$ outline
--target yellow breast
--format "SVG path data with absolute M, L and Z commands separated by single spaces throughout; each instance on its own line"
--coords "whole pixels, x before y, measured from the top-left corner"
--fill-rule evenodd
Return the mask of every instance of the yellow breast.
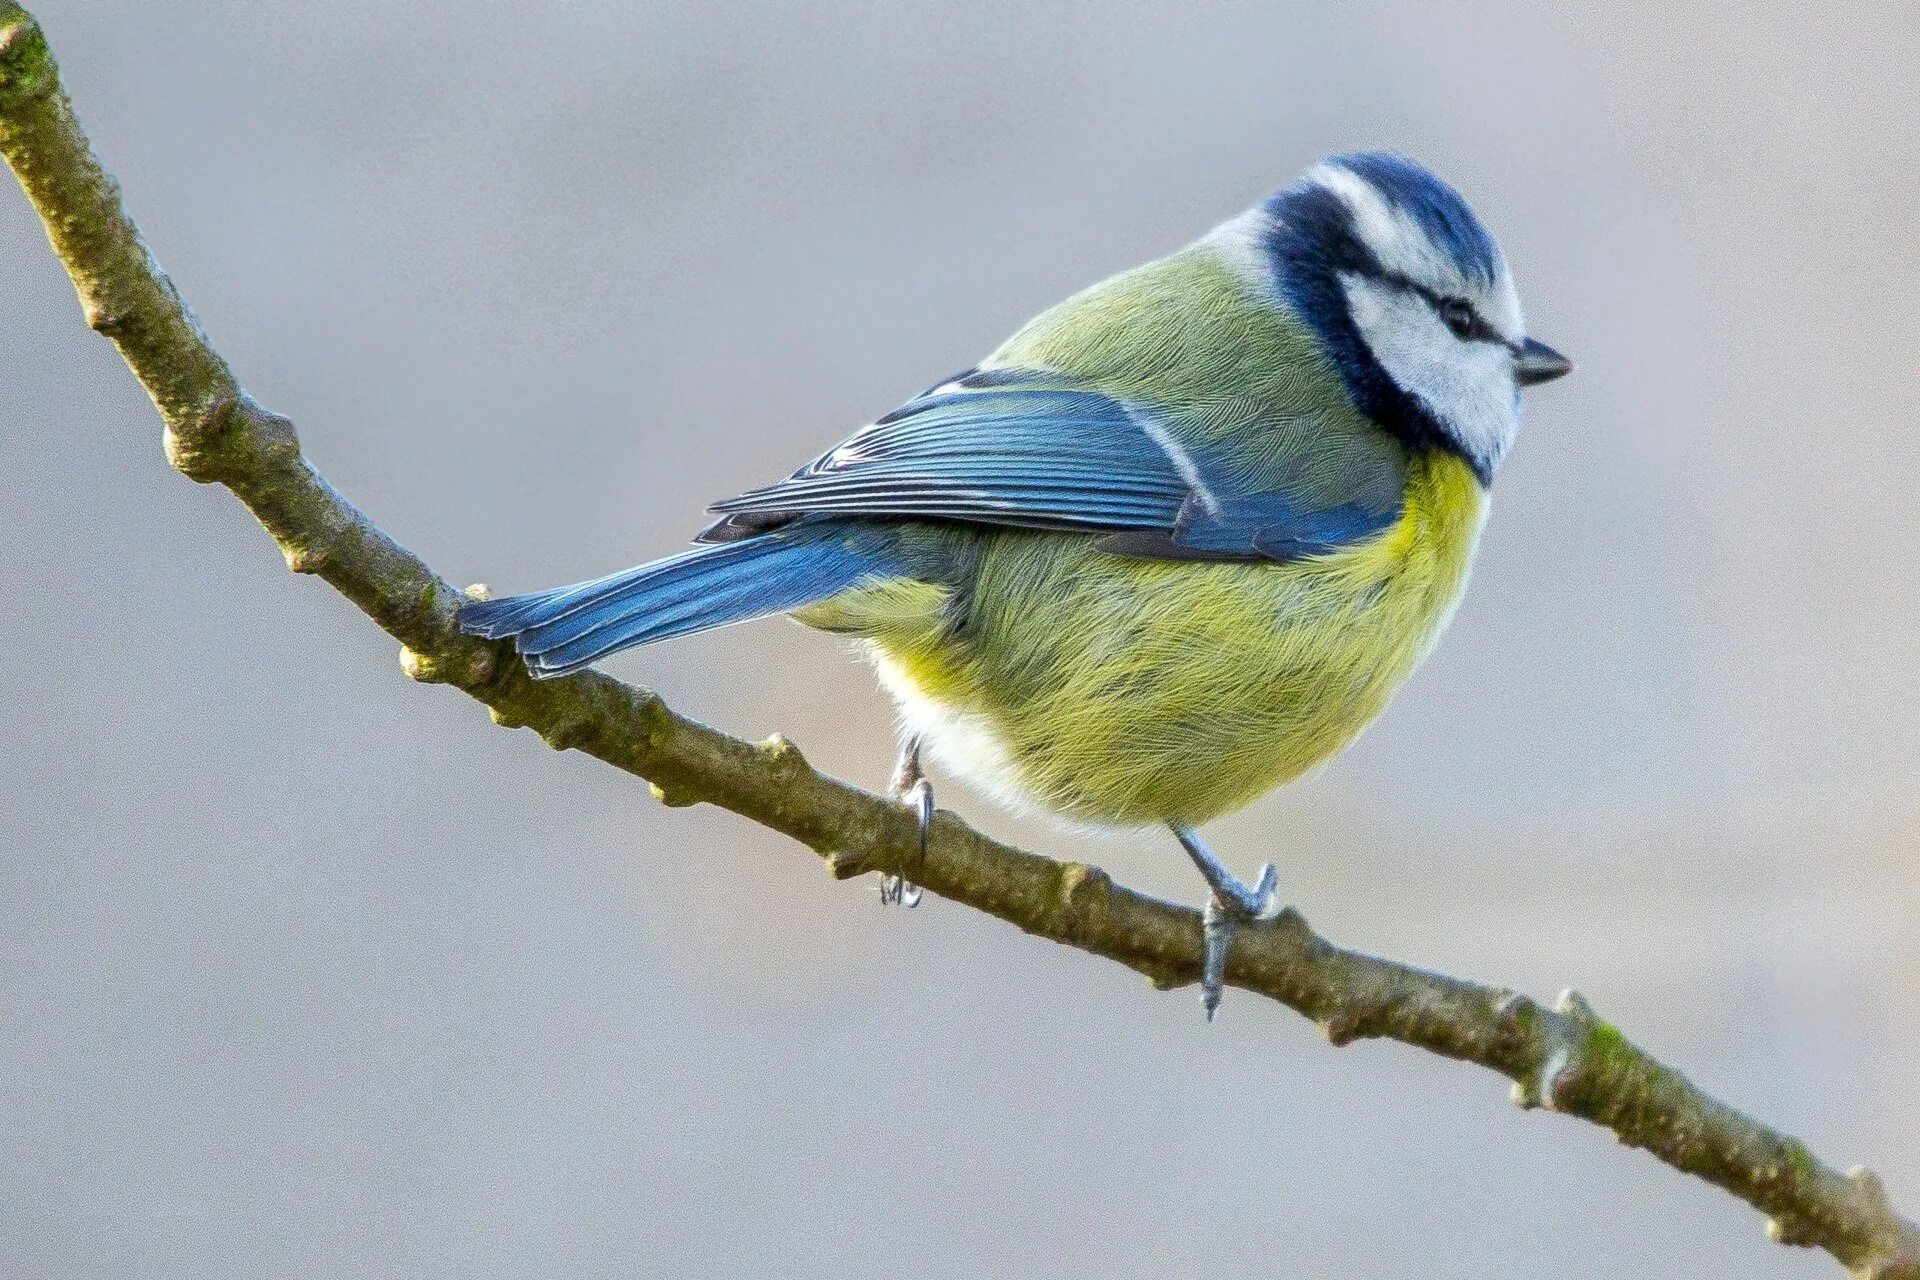
M 962 626 L 934 625 L 935 609 L 906 610 L 898 625 L 861 625 L 883 680 L 900 701 L 907 727 L 924 735 L 937 763 L 1005 796 L 1096 825 L 1197 824 L 1230 811 L 1334 755 L 1374 718 L 1436 641 L 1464 589 L 1487 498 L 1465 463 L 1436 454 L 1413 463 L 1402 518 L 1383 534 L 1341 552 L 1290 564 L 1200 564 L 1131 560 L 1100 553 L 1087 536 L 1010 531 L 989 537 Z

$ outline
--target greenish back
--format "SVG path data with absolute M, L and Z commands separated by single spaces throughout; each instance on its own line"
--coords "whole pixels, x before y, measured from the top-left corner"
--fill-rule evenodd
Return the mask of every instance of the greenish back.
M 1354 409 L 1339 375 L 1306 328 L 1262 294 L 1266 286 L 1237 270 L 1217 245 L 1205 242 L 1104 281 L 1044 312 L 1002 345 L 986 362 L 989 367 L 1036 367 L 1070 374 L 1094 390 L 1155 407 L 1176 442 L 1204 463 L 1208 472 L 1239 492 L 1284 494 L 1298 508 L 1319 509 L 1351 503 L 1382 512 L 1396 507 L 1405 484 L 1407 459 L 1399 442 Z

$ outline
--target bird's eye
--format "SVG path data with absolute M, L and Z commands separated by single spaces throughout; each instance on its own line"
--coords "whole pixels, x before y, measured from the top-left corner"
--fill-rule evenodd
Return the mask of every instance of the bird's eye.
M 1483 326 L 1477 314 L 1469 303 L 1462 299 L 1453 297 L 1440 298 L 1436 305 L 1439 316 L 1456 338 L 1464 341 L 1478 337 Z

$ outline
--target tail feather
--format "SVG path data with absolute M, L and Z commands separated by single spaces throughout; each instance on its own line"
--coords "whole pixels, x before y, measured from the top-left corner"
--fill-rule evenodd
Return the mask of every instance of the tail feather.
M 690 634 L 793 609 L 833 596 L 867 578 L 885 575 L 890 570 L 885 547 L 842 526 L 786 527 L 762 536 L 697 549 L 588 582 L 492 601 L 474 601 L 461 608 L 461 630 L 487 638 L 512 637 L 536 677 L 566 675 L 621 649 Z
M 603 600 L 626 585 L 643 582 L 665 562 L 652 562 L 600 578 L 538 592 L 470 603 L 462 607 L 459 619 L 462 631 L 488 640 L 512 636 L 529 627 L 556 620 L 594 600 Z

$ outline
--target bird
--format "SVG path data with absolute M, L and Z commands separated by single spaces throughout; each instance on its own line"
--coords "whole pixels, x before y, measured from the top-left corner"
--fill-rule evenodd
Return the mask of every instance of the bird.
M 1100 830 L 1167 827 L 1205 880 L 1200 998 L 1209 1021 L 1219 1006 L 1235 931 L 1283 910 L 1271 861 L 1248 884 L 1209 849 L 1197 829 L 1332 758 L 1373 719 L 1440 638 L 1465 589 L 1496 475 L 1522 424 L 1522 390 L 1567 374 L 1571 361 L 1528 334 L 1510 269 L 1495 240 L 1455 189 L 1403 154 L 1365 150 L 1320 158 L 1289 184 L 1174 253 L 1099 282 L 1038 315 L 985 359 L 881 415 L 788 476 L 713 504 L 690 549 L 591 581 L 461 606 L 465 633 L 512 643 L 534 677 L 565 677 L 618 651 L 779 613 L 857 641 L 899 709 L 898 757 L 888 792 L 917 816 L 922 854 L 935 807 L 922 756 L 1002 802 Z M 881 900 L 914 905 L 921 891 L 895 874 L 881 879 Z

